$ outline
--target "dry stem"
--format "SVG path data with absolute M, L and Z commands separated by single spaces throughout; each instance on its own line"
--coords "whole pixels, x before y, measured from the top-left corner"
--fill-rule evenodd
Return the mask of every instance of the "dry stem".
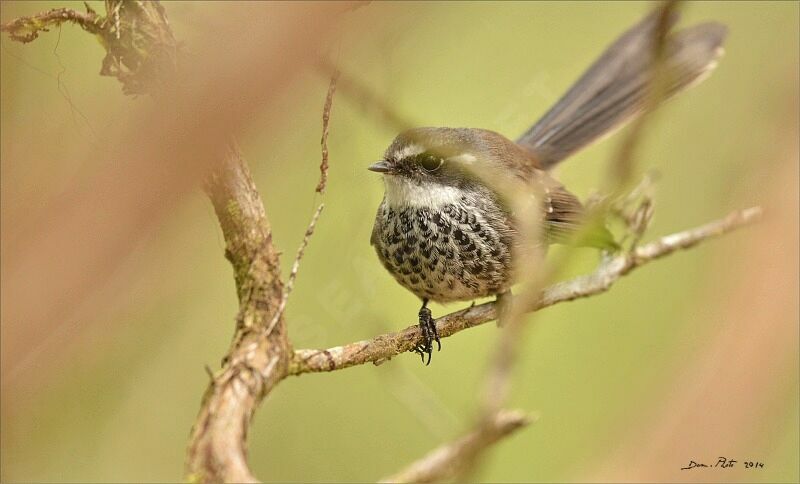
M 340 73 L 337 69 L 332 73 L 323 110 L 322 121 L 323 119 L 323 130 L 321 140 L 321 150 L 320 179 L 316 188 L 317 193 L 324 194 L 326 188 L 329 165 L 329 152 L 327 143 L 329 132 L 329 125 L 333 99 Z
M 294 260 L 292 267 L 278 310 L 267 328 L 267 333 L 271 332 L 278 321 L 283 314 L 290 295 L 293 290 L 296 279 L 299 269 L 300 262 L 305 252 L 307 246 L 314 231 L 319 218 L 324 207 L 324 204 L 320 204 L 313 216 L 307 228 Z

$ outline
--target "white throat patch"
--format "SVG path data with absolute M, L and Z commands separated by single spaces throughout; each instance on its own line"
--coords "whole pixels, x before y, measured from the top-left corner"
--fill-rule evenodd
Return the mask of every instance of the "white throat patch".
M 436 208 L 455 203 L 459 201 L 461 196 L 460 191 L 453 187 L 445 186 L 426 182 L 416 183 L 403 177 L 390 175 L 384 175 L 385 195 L 385 199 L 387 204 L 392 207 L 401 207 L 406 206 Z

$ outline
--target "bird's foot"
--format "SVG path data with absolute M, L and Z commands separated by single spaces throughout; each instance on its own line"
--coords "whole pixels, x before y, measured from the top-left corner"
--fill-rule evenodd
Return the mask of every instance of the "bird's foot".
M 422 342 L 415 347 L 412 351 L 420 355 L 422 360 L 426 365 L 430 364 L 431 359 L 433 342 L 435 341 L 437 345 L 437 351 L 441 351 L 441 344 L 436 325 L 429 308 L 423 306 L 419 312 L 419 324 L 422 337 Z M 425 355 L 427 355 L 427 363 L 425 360 Z

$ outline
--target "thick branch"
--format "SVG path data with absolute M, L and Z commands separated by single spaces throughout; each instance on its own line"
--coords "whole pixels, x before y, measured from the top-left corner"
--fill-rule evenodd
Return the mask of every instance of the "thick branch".
M 486 449 L 499 440 L 511 434 L 530 423 L 530 419 L 522 412 L 517 410 L 503 410 L 488 419 L 478 428 L 457 440 L 441 446 L 394 475 L 384 478 L 380 482 L 433 482 L 453 479 L 466 467 L 470 466 L 475 456 Z
M 731 213 L 726 217 L 692 229 L 665 236 L 655 241 L 614 257 L 601 264 L 594 273 L 552 285 L 544 290 L 539 298 L 526 310 L 530 312 L 560 303 L 594 295 L 607 291 L 616 281 L 634 269 L 679 250 L 687 249 L 704 241 L 755 222 L 760 218 L 762 211 L 758 206 Z M 379 363 L 412 349 L 420 342 L 421 337 L 418 326 L 414 325 L 399 332 L 386 333 L 375 338 L 326 349 L 303 349 L 295 351 L 289 370 L 290 374 L 297 375 L 304 373 L 333 371 L 370 362 Z M 440 337 L 447 337 L 464 330 L 497 319 L 497 302 L 490 302 L 455 312 L 437 319 L 436 323 Z
M 277 316 L 283 295 L 278 253 L 273 246 L 271 229 L 261 200 L 246 164 L 237 149 L 233 149 L 225 162 L 208 181 L 206 189 L 221 224 L 226 243 L 226 256 L 233 266 L 240 306 L 236 333 L 222 369 L 213 377 L 203 399 L 200 412 L 192 432 L 187 458 L 187 473 L 193 481 L 256 482 L 246 463 L 246 437 L 252 415 L 261 401 L 286 374 L 291 352 L 282 315 Z

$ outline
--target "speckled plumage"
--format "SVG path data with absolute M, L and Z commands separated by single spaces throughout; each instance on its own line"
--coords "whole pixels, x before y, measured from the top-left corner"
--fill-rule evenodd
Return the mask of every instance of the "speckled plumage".
M 505 292 L 511 283 L 511 251 L 513 230 L 504 212 L 490 199 L 479 199 L 477 194 L 466 192 L 457 202 L 433 208 L 420 206 L 391 206 L 385 201 L 380 205 L 373 230 L 372 242 L 383 265 L 399 283 L 421 298 L 442 302 L 472 299 Z

